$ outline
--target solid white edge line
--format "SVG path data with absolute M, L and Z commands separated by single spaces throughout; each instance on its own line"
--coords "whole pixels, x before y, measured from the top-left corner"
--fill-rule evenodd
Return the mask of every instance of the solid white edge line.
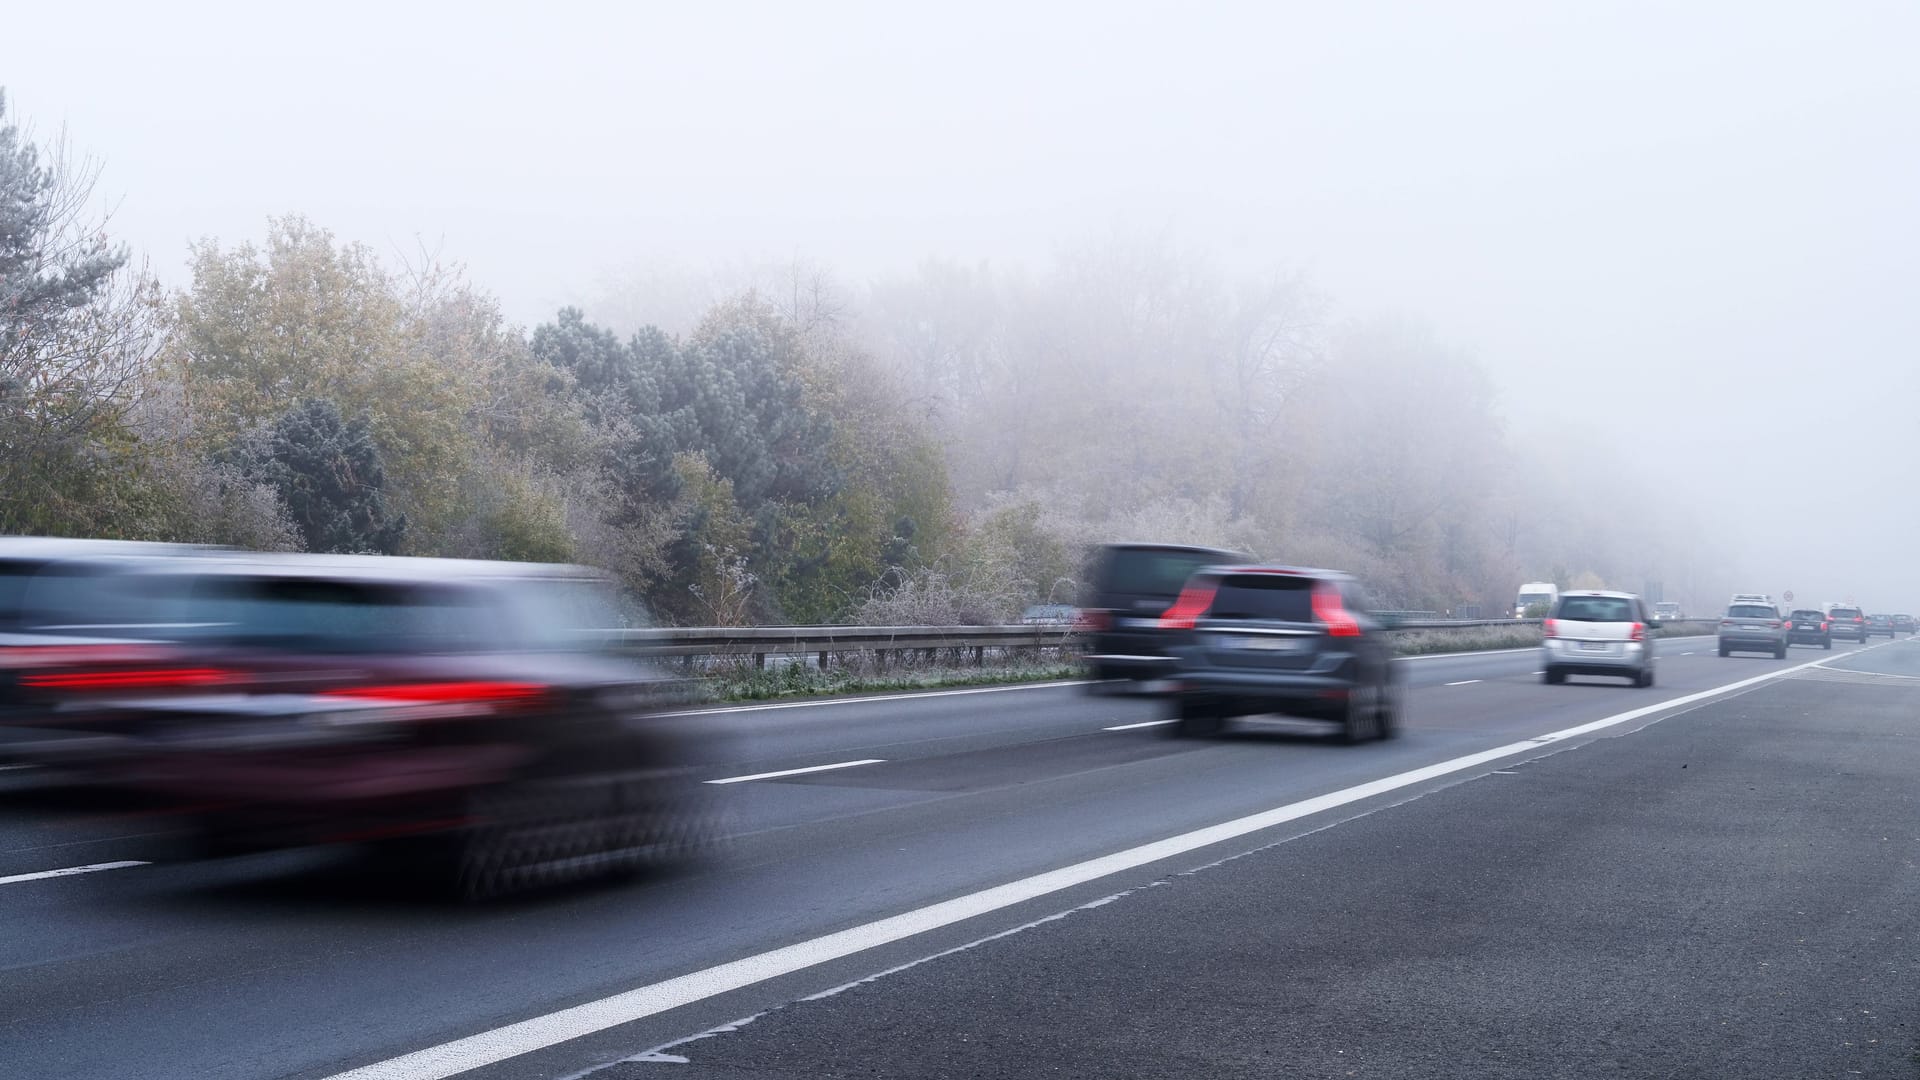
M 1104 727 L 1100 730 L 1107 731 L 1124 731 L 1150 727 L 1161 726 L 1176 723 L 1176 719 L 1161 719 Z
M 325 1080 L 439 1080 L 937 929 L 1070 888 L 1491 762 L 1750 687 L 1823 663 L 1814 661 L 1779 669 L 1535 737 L 1415 769 L 1046 872 L 886 918 L 475 1034 L 333 1075 Z
M 872 764 L 883 763 L 885 759 L 861 759 L 837 763 L 789 769 L 708 780 L 703 783 L 711 785 L 720 785 L 822 772 Z
M 1454 687 L 1474 684 L 1484 681 L 1480 679 L 1469 679 L 1445 683 L 1444 686 L 1449 687 Z
M 147 865 L 145 861 L 129 860 L 85 865 L 0 877 L 0 885 L 56 878 Z

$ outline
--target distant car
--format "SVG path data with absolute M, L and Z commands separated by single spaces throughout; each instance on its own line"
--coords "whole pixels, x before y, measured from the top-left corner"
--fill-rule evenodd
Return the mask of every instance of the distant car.
M 1895 637 L 1896 633 L 1892 617 L 1884 614 L 1871 614 L 1866 617 L 1865 627 L 1867 636 L 1884 636 L 1891 639 Z
M 1790 612 L 1788 619 L 1788 644 L 1817 645 L 1830 650 L 1832 646 L 1831 625 L 1823 612 L 1811 609 L 1800 609 Z
M 1764 652 L 1773 654 L 1777 658 L 1785 658 L 1789 646 L 1787 620 L 1782 619 L 1779 609 L 1770 603 L 1744 601 L 1731 604 L 1722 619 L 1718 630 L 1718 653 L 1724 658 L 1735 652 Z
M 1655 684 L 1654 653 L 1650 630 L 1651 619 L 1641 599 L 1632 593 L 1587 590 L 1562 593 L 1543 625 L 1543 682 L 1560 685 L 1572 674 L 1625 677 L 1638 687 L 1651 687 Z
M 1085 663 L 1093 680 L 1151 680 L 1165 677 L 1172 665 L 1160 619 L 1195 572 L 1210 566 L 1246 563 L 1249 556 L 1223 549 L 1173 544 L 1113 543 L 1099 549 L 1077 622 L 1086 639 Z
M 1913 616 L 1905 614 L 1894 614 L 1892 620 L 1895 631 L 1912 635 L 1916 630 L 1916 623 Z
M 1654 605 L 1653 616 L 1655 620 L 1663 622 L 1678 621 L 1683 619 L 1683 612 L 1680 604 L 1673 602 L 1659 602 Z
M 1195 574 L 1161 622 L 1172 638 L 1174 720 L 1169 733 L 1188 737 L 1216 734 L 1234 717 L 1272 713 L 1332 722 L 1343 740 L 1350 743 L 1395 736 L 1400 725 L 1402 694 L 1389 636 L 1368 615 L 1356 581 L 1342 572 L 1297 567 L 1264 565 L 1215 568 Z
M 1868 636 L 1865 613 L 1857 607 L 1847 606 L 1834 606 L 1827 611 L 1832 637 L 1865 643 Z

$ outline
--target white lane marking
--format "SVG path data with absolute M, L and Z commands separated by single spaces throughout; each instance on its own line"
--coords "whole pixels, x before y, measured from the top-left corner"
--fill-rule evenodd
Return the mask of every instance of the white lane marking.
M 1110 726 L 1102 728 L 1103 731 L 1124 731 L 1171 724 L 1177 721 L 1173 719 L 1155 720 Z
M 117 869 L 148 865 L 146 861 L 117 861 L 86 865 L 0 877 L 0 885 L 63 877 Z
M 1445 683 L 1444 686 L 1451 687 L 1469 685 L 1483 681 L 1479 679 L 1469 679 Z
M 828 706 L 838 706 L 953 696 L 1038 690 L 1087 685 L 1096 681 L 1083 679 L 1001 686 L 982 687 L 838 698 L 828 698 L 794 702 L 779 702 L 667 712 L 655 715 L 674 717 L 708 715 Z
M 1536 670 L 1531 673 L 1533 675 L 1542 675 L 1545 673 L 1544 670 Z
M 722 964 L 339 1073 L 325 1080 L 439 1080 L 921 934 L 1103 878 L 1518 754 L 1767 682 L 1818 664 L 1813 661 L 1771 671 L 1535 737 L 1433 764 L 1049 871 L 886 918 Z
M 861 759 L 852 761 L 752 774 L 709 780 L 703 782 L 712 785 L 721 785 L 821 772 L 879 763 L 883 763 L 885 759 Z
M 20 770 L 32 767 L 26 764 L 11 764 L 9 765 L 0 765 L 0 771 Z

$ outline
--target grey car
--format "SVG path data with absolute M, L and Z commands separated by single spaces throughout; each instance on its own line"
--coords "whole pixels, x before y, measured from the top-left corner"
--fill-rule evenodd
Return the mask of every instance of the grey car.
M 1738 602 L 1729 606 L 1718 630 L 1718 653 L 1724 658 L 1735 652 L 1764 652 L 1783 659 L 1788 653 L 1790 624 L 1774 605 L 1752 602 Z
M 1543 681 L 1549 684 L 1563 683 L 1570 674 L 1625 677 L 1638 687 L 1652 687 L 1655 682 L 1651 619 L 1641 598 L 1631 593 L 1605 591 L 1580 591 L 1561 594 L 1543 623 Z

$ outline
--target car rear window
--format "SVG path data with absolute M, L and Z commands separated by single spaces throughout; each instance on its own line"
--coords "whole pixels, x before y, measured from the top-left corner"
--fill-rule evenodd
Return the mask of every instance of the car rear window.
M 1730 607 L 1728 612 L 1729 616 L 1737 618 L 1757 618 L 1772 619 L 1779 617 L 1776 609 L 1764 605 L 1746 604 L 1737 604 Z
M 435 583 L 402 583 L 272 577 L 217 576 L 192 580 L 182 576 L 157 589 L 156 608 L 182 637 L 253 647 L 336 654 L 394 652 L 468 652 L 496 647 L 511 628 L 494 596 L 479 590 Z
M 1792 612 L 1790 618 L 1797 620 L 1821 620 L 1825 617 L 1820 613 L 1816 611 L 1803 609 Z
M 1830 613 L 1830 617 L 1834 618 L 1853 619 L 1861 617 L 1861 613 L 1859 609 L 1851 608 L 1833 608 Z
M 1562 599 L 1554 618 L 1565 620 L 1591 622 L 1635 622 L 1638 618 L 1635 605 L 1630 599 L 1615 597 L 1567 597 Z
M 1120 594 L 1172 598 L 1177 596 L 1188 579 L 1198 570 L 1220 563 L 1224 557 L 1216 553 L 1145 548 L 1116 548 L 1109 551 L 1099 578 L 1099 591 L 1104 594 Z
M 1215 619 L 1250 619 L 1293 622 L 1313 622 L 1312 591 L 1317 583 L 1314 579 L 1300 576 L 1269 574 L 1242 574 L 1224 577 L 1220 582 L 1207 615 Z

